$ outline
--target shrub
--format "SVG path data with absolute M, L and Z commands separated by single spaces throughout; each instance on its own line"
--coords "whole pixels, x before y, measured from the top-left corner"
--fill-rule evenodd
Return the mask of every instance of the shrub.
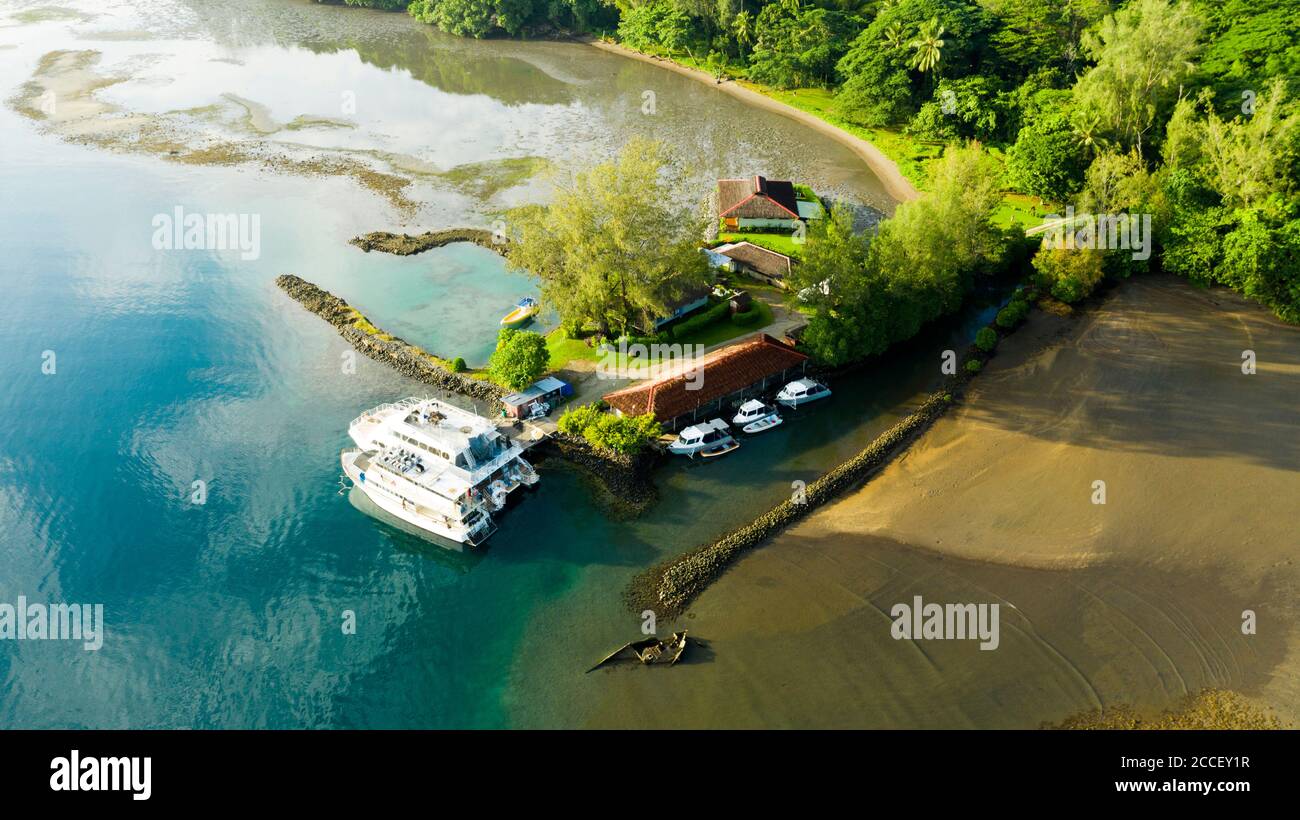
M 752 325 L 758 322 L 762 315 L 761 311 L 752 308 L 744 312 L 733 314 L 732 319 L 734 324 L 744 327 Z
M 1018 299 L 1014 299 L 998 312 L 995 321 L 998 326 L 1007 330 L 1013 329 L 1025 319 L 1030 309 L 1028 302 Z
M 978 359 L 970 359 L 965 364 L 965 370 L 971 374 L 976 374 L 980 372 L 984 363 Z
M 558 420 L 558 429 L 567 434 L 580 436 L 585 433 L 586 429 L 596 422 L 602 415 L 602 409 L 594 404 L 568 408 Z
M 978 349 L 986 353 L 990 352 L 997 346 L 998 338 L 996 331 L 990 327 L 985 327 L 980 329 L 975 338 L 975 344 Z
M 1103 275 L 1104 252 L 1084 249 L 1046 248 L 1037 253 L 1033 260 L 1036 284 L 1050 292 L 1052 296 L 1066 303 L 1077 302 L 1091 294 Z
M 550 354 L 543 336 L 535 332 L 503 328 L 499 333 L 497 346 L 489 361 L 488 372 L 493 380 L 516 390 L 526 387 L 542 375 L 549 364 Z
M 582 435 L 591 445 L 597 448 L 625 455 L 634 455 L 663 432 L 661 426 L 655 419 L 652 413 L 633 417 L 608 414 L 601 414 L 585 428 Z
M 689 334 L 716 323 L 728 315 L 730 306 L 728 301 L 721 301 L 676 324 L 669 325 L 666 333 L 667 337 L 675 338 Z
M 451 368 L 452 372 L 459 373 L 466 371 L 467 367 L 465 360 L 461 357 L 455 357 L 451 363 Z

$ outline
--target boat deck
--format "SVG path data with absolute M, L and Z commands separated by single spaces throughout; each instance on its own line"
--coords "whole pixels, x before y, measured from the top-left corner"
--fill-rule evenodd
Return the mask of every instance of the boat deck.
M 499 432 L 508 438 L 515 445 L 525 452 L 532 447 L 548 439 L 558 431 L 558 424 L 554 420 L 547 418 L 526 420 L 522 419 L 499 418 L 494 420 Z

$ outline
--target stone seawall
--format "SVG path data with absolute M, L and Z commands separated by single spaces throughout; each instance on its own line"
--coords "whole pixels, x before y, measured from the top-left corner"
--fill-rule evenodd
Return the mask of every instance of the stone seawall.
M 634 518 L 650 507 L 659 497 L 652 479 L 653 472 L 663 454 L 655 448 L 649 448 L 636 456 L 626 456 L 599 450 L 582 438 L 557 431 L 547 442 L 547 446 L 561 458 L 591 478 L 600 492 L 597 500 L 607 512 L 620 519 Z
M 760 544 L 839 495 L 860 484 L 904 449 L 946 411 L 954 401 L 952 392 L 941 391 L 933 394 L 913 413 L 886 430 L 862 451 L 807 486 L 802 501 L 786 500 L 746 525 L 731 531 L 720 538 L 658 565 L 635 577 L 624 592 L 625 601 L 633 611 L 653 610 L 658 617 L 670 619 L 682 614 L 688 604 L 715 579 L 744 551 Z M 952 386 L 956 387 L 965 381 L 959 377 Z
M 276 278 L 276 284 L 305 308 L 335 327 L 339 334 L 357 350 L 372 359 L 387 365 L 400 373 L 421 382 L 478 400 L 495 401 L 505 395 L 505 390 L 493 383 L 453 372 L 445 367 L 438 358 L 419 347 L 380 331 L 359 312 L 342 299 L 295 275 L 287 274 Z
M 487 230 L 471 228 L 456 228 L 427 232 L 418 235 L 400 234 L 378 231 L 355 237 L 348 242 L 366 252 L 375 250 L 401 256 L 413 255 L 435 248 L 459 242 L 469 242 L 504 255 L 508 245 L 507 241 Z

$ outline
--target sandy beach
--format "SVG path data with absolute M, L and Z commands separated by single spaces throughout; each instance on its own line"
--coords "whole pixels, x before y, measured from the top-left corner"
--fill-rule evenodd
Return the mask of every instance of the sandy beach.
M 878 178 L 895 203 L 919 198 L 919 192 L 899 170 L 896 164 L 871 143 L 832 125 L 813 115 L 745 87 L 732 80 L 720 82 L 709 73 L 688 67 L 669 60 L 657 58 L 616 44 L 598 40 L 585 40 L 588 44 L 605 51 L 658 66 L 698 81 L 752 105 L 792 119 L 848 147 L 865 163 Z
M 1029 325 L 1006 341 L 967 401 L 865 487 L 818 512 L 735 565 L 679 620 L 709 644 L 689 665 L 673 670 L 612 670 L 604 675 L 597 700 L 583 710 L 590 725 L 1030 728 L 1084 711 L 1123 703 L 1158 711 L 1207 686 L 1231 689 L 1295 722 L 1300 693 L 1295 525 L 1300 511 L 1300 443 L 1294 432 L 1300 383 L 1300 332 L 1228 291 L 1199 291 L 1176 279 L 1153 276 L 1123 283 L 1096 309 L 1069 321 L 1036 312 Z M 915 595 L 939 602 L 999 603 L 1002 613 L 1000 647 L 982 652 L 973 641 L 897 640 L 890 636 L 890 607 Z M 1243 349 L 1255 350 L 1259 372 L 1246 376 L 1239 365 Z M 1106 504 L 1092 503 L 1095 480 L 1106 481 Z M 1258 618 L 1257 634 L 1242 634 L 1246 609 Z

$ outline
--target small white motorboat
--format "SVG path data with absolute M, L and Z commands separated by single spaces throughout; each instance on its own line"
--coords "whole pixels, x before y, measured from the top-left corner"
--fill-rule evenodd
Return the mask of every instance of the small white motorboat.
M 668 452 L 691 457 L 698 455 L 705 458 L 717 457 L 737 449 L 739 445 L 728 431 L 727 421 L 719 418 L 701 424 L 688 427 L 682 431 L 674 442 L 668 446 Z
M 814 401 L 828 397 L 832 394 L 829 388 L 811 379 L 804 378 L 789 383 L 777 394 L 776 401 L 781 404 L 793 408 Z
M 763 432 L 781 424 L 783 420 L 777 411 L 772 407 L 757 400 L 750 400 L 741 405 L 732 423 L 741 427 L 743 432 L 751 434 Z

